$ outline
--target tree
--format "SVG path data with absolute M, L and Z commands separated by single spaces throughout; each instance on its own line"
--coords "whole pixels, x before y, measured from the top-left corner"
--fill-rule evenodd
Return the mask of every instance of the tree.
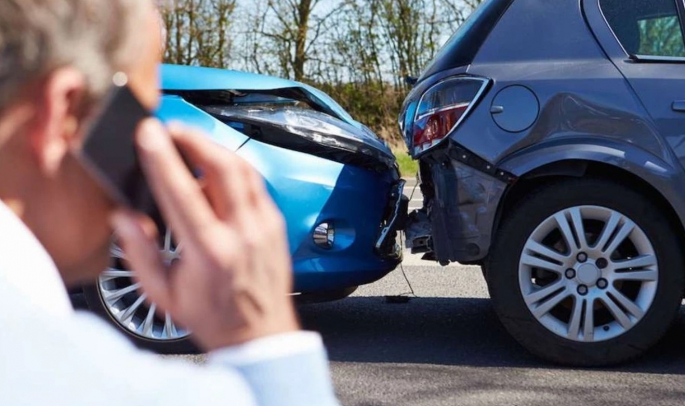
M 306 67 L 307 63 L 317 51 L 316 46 L 325 28 L 326 22 L 334 15 L 344 8 L 344 3 L 340 2 L 330 11 L 322 15 L 315 14 L 315 10 L 322 4 L 323 0 L 267 0 L 267 8 L 268 12 L 264 14 L 264 19 L 273 18 L 273 24 L 262 31 L 262 35 L 269 39 L 273 51 L 277 58 L 282 75 L 301 82 L 306 79 Z M 332 4 L 331 0 L 327 0 L 327 4 Z
M 437 17 L 439 11 L 435 0 L 374 0 L 380 2 L 381 16 L 381 24 L 384 36 L 387 42 L 390 63 L 395 74 L 394 79 L 396 87 L 405 88 L 404 77 L 417 75 L 434 55 L 437 50 L 440 32 Z
M 680 22 L 677 16 L 666 16 L 661 18 L 646 19 L 638 22 L 638 28 L 640 32 L 640 42 L 638 52 L 639 54 L 681 57 L 685 55 L 685 46 L 681 32 L 681 27 Z
M 166 38 L 165 61 L 169 63 L 188 65 L 199 65 L 225 68 L 231 64 L 231 49 L 232 45 L 230 33 L 232 26 L 232 16 L 236 7 L 236 0 L 176 0 L 173 5 L 162 9 L 162 17 L 166 31 Z
M 459 2 L 452 0 L 440 0 L 439 6 L 442 11 L 443 20 L 442 23 L 446 25 L 450 32 L 454 32 L 484 0 L 463 0 Z

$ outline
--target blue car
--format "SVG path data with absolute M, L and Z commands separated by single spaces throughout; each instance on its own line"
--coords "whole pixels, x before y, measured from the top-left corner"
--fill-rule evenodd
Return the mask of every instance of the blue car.
M 395 159 L 387 145 L 366 127 L 356 121 L 326 94 L 305 84 L 250 73 L 195 67 L 164 65 L 162 69 L 162 103 L 156 115 L 164 122 L 178 121 L 201 129 L 216 142 L 250 162 L 263 176 L 273 198 L 285 216 L 294 269 L 294 294 L 304 300 L 332 300 L 345 297 L 360 285 L 375 282 L 397 267 L 402 258 L 402 252 L 395 240 L 397 232 L 403 225 L 407 203 Z M 146 301 L 126 264 L 124 252 L 113 243 L 111 265 L 93 286 L 83 288 L 88 307 L 104 316 L 127 334 L 138 344 L 162 353 L 183 352 L 193 349 L 190 334 Z M 163 257 L 172 260 L 183 254 L 167 229 L 160 243 Z

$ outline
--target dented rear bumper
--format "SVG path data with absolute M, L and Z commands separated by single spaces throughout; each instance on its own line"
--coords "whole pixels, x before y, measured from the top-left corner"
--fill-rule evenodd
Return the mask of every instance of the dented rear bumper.
M 424 209 L 411 213 L 406 229 L 407 245 L 415 253 L 426 252 L 425 259 L 433 259 L 445 265 L 451 262 L 476 263 L 485 258 L 489 253 L 496 216 L 499 204 L 507 188 L 515 179 L 509 175 L 496 169 L 459 147 L 450 147 L 450 149 L 438 152 L 422 159 L 422 164 L 425 168 L 422 174 L 425 191 Z

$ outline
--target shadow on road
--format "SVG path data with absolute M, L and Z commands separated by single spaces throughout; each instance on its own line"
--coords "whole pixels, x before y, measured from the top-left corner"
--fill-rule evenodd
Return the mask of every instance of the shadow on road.
M 455 298 L 415 298 L 405 304 L 390 304 L 381 297 L 354 297 L 333 303 L 301 306 L 299 310 L 305 328 L 322 332 L 332 361 L 368 363 L 400 363 L 497 367 L 558 368 L 554 365 L 543 362 L 531 355 L 517 344 L 500 324 L 487 299 Z M 685 311 L 681 310 L 678 319 L 665 339 L 638 361 L 610 369 L 617 371 L 668 374 L 685 374 Z

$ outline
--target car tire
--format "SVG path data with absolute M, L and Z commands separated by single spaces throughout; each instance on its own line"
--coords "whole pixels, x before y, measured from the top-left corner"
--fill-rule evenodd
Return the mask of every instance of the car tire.
M 610 181 L 594 179 L 572 179 L 545 186 L 529 194 L 507 215 L 497 233 L 487 263 L 487 281 L 494 308 L 504 326 L 521 345 L 537 356 L 559 364 L 584 367 L 613 365 L 636 358 L 656 343 L 668 330 L 680 306 L 684 284 L 684 259 L 681 250 L 682 240 L 662 209 L 647 198 L 634 190 Z M 585 236 L 585 244 L 579 239 L 580 234 Z

